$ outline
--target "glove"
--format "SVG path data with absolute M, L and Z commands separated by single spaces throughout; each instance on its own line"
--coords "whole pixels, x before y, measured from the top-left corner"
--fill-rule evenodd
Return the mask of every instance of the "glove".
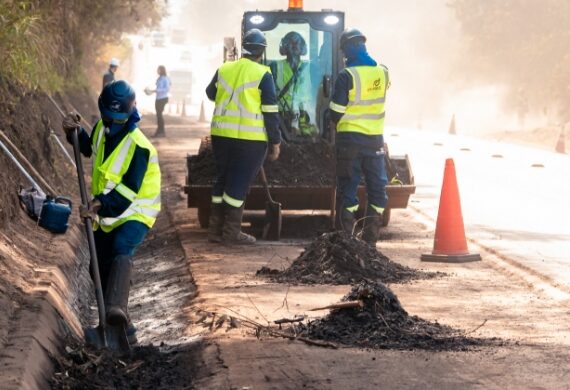
M 81 117 L 78 113 L 73 112 L 69 112 L 63 119 L 62 122 L 62 126 L 65 133 L 67 137 L 71 136 L 72 132 L 77 128 L 80 127 L 80 123 Z
M 270 162 L 276 161 L 278 159 L 280 152 L 280 144 L 274 144 L 269 146 L 271 149 L 267 156 L 267 160 Z
M 89 203 L 88 207 L 83 206 L 85 205 L 80 205 L 79 208 L 80 218 L 85 219 L 89 218 L 93 220 L 97 218 L 97 213 L 101 207 L 102 206 L 101 202 L 97 199 L 95 199 L 90 202 Z

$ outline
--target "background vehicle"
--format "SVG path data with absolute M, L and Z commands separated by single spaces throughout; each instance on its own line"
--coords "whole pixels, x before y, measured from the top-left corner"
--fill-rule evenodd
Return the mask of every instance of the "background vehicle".
M 169 70 L 168 74 L 171 81 L 170 97 L 169 104 L 191 104 L 193 80 L 193 73 L 188 70 L 179 69 Z
M 311 125 L 316 128 L 318 134 L 310 139 L 297 135 L 295 130 L 282 121 L 281 126 L 282 133 L 287 143 L 323 143 L 334 144 L 335 130 L 329 128 L 329 105 L 335 77 L 344 66 L 342 53 L 338 43 L 344 27 L 344 13 L 336 11 L 305 11 L 298 7 L 299 1 L 291 0 L 288 11 L 253 11 L 244 13 L 242 24 L 242 37 L 244 32 L 256 27 L 265 32 L 268 45 L 263 62 L 268 65 L 275 61 L 283 59 L 283 55 L 279 53 L 280 41 L 289 31 L 296 31 L 302 35 L 307 45 L 307 53 L 300 58 L 309 64 L 311 94 L 309 102 L 305 108 Z M 330 210 L 332 222 L 334 221 L 336 185 L 302 185 L 285 183 L 271 185 L 271 193 L 273 198 L 282 204 L 283 210 Z M 408 156 L 390 156 L 386 150 L 386 158 L 390 183 L 387 187 L 389 201 L 383 217 L 383 226 L 388 224 L 392 208 L 406 208 L 410 195 L 415 192 L 414 180 Z M 208 223 L 210 202 L 210 186 L 193 183 L 193 156 L 187 156 L 187 180 L 185 191 L 188 195 L 188 207 L 197 207 L 201 226 L 206 227 Z M 245 208 L 251 210 L 266 210 L 266 197 L 264 189 L 260 184 L 254 184 L 251 188 L 246 201 Z M 224 42 L 224 60 L 233 60 L 237 58 L 238 51 L 234 39 L 226 38 Z M 290 168 L 291 176 L 295 177 L 295 170 L 305 169 L 299 161 L 297 165 Z M 366 203 L 365 189 L 360 185 L 359 194 L 362 204 Z M 201 149 L 209 148 L 209 140 L 203 140 Z
M 151 46 L 153 46 L 164 47 L 166 43 L 166 37 L 164 33 L 160 31 L 153 31 L 151 34 Z

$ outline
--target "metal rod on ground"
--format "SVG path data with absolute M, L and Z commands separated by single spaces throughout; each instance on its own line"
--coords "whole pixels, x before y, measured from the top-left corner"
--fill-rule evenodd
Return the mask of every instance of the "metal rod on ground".
M 72 164 L 75 169 L 76 167 L 76 165 L 73 159 L 70 155 L 55 133 L 55 132 L 52 131 L 50 135 L 52 137 L 56 140 L 57 143 L 60 147 L 64 154 L 68 159 L 71 164 Z
M 0 143 L 0 148 L 1 148 L 5 151 L 8 156 L 15 164 L 22 173 L 30 182 L 34 187 L 44 193 L 46 192 L 34 181 L 34 180 L 28 173 L 25 169 L 18 161 L 15 157 L 5 145 L 1 140 Z
M 62 117 L 65 117 L 66 114 L 64 112 L 60 107 L 50 95 L 47 95 L 49 99 L 55 107 L 59 112 Z M 83 121 L 84 122 L 82 123 L 88 127 L 92 126 L 81 116 L 81 121 Z M 80 113 L 72 106 L 71 106 L 73 110 L 77 113 Z
M 99 317 L 100 335 L 104 346 L 107 346 L 105 327 L 106 315 L 99 269 L 92 223 L 92 219 L 89 217 L 84 219 L 85 230 L 87 236 L 91 262 L 91 266 L 95 287 L 96 299 L 98 307 Z M 72 134 L 74 154 L 75 158 L 82 205 L 88 207 L 89 198 L 88 197 L 83 171 L 77 128 Z

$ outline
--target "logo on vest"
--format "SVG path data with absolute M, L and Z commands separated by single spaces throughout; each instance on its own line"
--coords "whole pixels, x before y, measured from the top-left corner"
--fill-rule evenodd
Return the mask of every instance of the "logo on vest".
M 371 91 L 376 91 L 381 90 L 382 86 L 382 81 L 380 77 L 379 79 L 377 79 L 373 82 L 373 86 L 369 88 L 368 89 L 369 93 Z

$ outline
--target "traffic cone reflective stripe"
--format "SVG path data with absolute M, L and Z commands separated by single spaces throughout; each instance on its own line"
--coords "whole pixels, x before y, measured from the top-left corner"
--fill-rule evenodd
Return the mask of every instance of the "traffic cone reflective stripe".
M 482 260 L 479 254 L 470 254 L 468 250 L 464 227 L 454 163 L 452 159 L 447 159 L 445 167 L 444 176 L 440 200 L 433 250 L 431 254 L 421 254 L 421 261 L 451 262 L 465 262 Z

